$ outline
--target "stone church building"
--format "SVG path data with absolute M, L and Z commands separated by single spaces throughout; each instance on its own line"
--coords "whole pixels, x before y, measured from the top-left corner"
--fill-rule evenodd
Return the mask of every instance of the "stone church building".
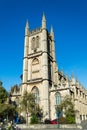
M 61 71 L 59 71 L 58 66 L 56 62 L 55 45 L 55 41 L 53 28 L 51 26 L 51 29 L 49 33 L 46 26 L 46 19 L 44 14 L 43 13 L 42 19 L 42 23 L 41 27 L 31 31 L 27 20 L 25 30 L 24 46 L 24 50 L 23 69 L 23 75 L 22 84 L 20 88 L 20 91 L 19 95 L 23 95 L 23 93 L 26 89 L 28 92 L 32 92 L 35 94 L 36 100 L 36 101 L 40 106 L 43 109 L 44 119 L 47 118 L 52 120 L 53 119 L 57 118 L 56 109 L 55 111 L 55 106 L 59 104 L 63 98 L 67 95 L 71 96 L 75 106 L 76 116 L 76 122 L 80 122 L 80 120 L 86 120 L 87 118 L 87 90 L 79 83 L 77 79 L 74 78 L 74 75 L 71 76 L 71 79 Z M 18 94 L 14 92 L 13 95 L 13 99 L 14 101 Z

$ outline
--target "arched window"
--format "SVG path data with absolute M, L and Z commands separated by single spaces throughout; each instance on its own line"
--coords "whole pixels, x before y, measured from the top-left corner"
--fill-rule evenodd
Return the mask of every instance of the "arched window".
M 33 37 L 31 40 L 31 45 L 32 43 L 31 49 L 33 50 L 37 50 L 35 49 L 39 48 L 39 36 L 35 36 L 37 37 Z
M 40 64 L 38 58 L 34 58 L 32 61 L 32 79 L 35 79 L 40 77 Z
M 56 105 L 59 105 L 61 102 L 61 94 L 58 92 L 57 91 L 55 95 L 56 101 Z
M 38 105 L 39 103 L 39 91 L 37 87 L 35 85 L 32 89 L 32 92 L 35 96 L 35 101 Z
M 58 109 L 58 105 L 61 103 L 61 96 L 59 92 L 57 92 L 55 93 L 56 105 L 56 115 L 58 119 L 60 117 L 62 113 L 60 113 Z
M 39 60 L 36 58 L 34 58 L 32 62 L 32 66 L 33 65 L 39 64 Z
M 31 41 L 32 44 L 31 49 L 34 50 L 35 48 L 35 37 L 33 37 Z
M 39 48 L 39 36 L 37 36 L 36 39 L 36 48 Z

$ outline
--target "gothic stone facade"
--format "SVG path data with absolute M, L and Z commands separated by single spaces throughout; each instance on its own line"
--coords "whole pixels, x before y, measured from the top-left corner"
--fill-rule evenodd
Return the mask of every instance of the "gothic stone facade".
M 42 20 L 42 26 L 36 30 L 30 31 L 28 23 L 28 21 L 27 21 L 25 29 L 25 37 L 24 50 L 23 69 L 23 77 L 21 89 L 20 92 L 22 96 L 23 94 L 23 93 L 26 89 L 28 92 L 32 92 L 35 94 L 36 98 L 36 102 L 39 103 L 40 107 L 43 109 L 44 115 L 44 119 L 47 118 L 51 119 L 51 120 L 56 118 L 56 112 L 55 107 L 65 95 L 69 95 L 71 96 L 73 101 L 74 101 L 76 114 L 76 122 L 80 122 L 80 120 L 84 120 L 87 119 L 87 90 L 84 88 L 82 86 L 74 77 L 73 74 L 70 80 L 67 75 L 64 75 L 64 73 L 58 70 L 55 54 L 55 44 L 53 28 L 51 26 L 51 29 L 50 34 L 48 31 L 46 27 L 46 20 L 45 15 L 43 15 Z

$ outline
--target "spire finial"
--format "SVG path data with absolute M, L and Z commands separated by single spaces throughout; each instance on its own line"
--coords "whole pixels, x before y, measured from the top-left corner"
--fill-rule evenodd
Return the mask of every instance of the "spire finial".
M 76 82 L 78 82 L 78 78 L 76 76 Z
M 46 18 L 44 13 L 43 11 L 42 21 L 46 21 Z
M 26 22 L 25 31 L 25 35 L 29 35 L 29 28 L 28 19 Z
M 72 72 L 72 74 L 71 78 L 72 84 L 75 84 L 76 81 L 74 76 L 74 72 Z
M 46 18 L 43 12 L 42 21 L 42 28 L 45 28 L 46 30 Z
M 79 82 L 77 78 L 76 79 L 76 86 L 79 86 Z
M 53 26 L 51 24 L 51 29 L 50 33 L 53 34 L 54 33 L 53 28 Z
M 74 72 L 72 72 L 72 78 L 74 78 Z
M 51 29 L 50 33 L 52 37 L 53 41 L 54 39 L 54 35 L 53 26 L 51 24 Z
M 27 18 L 26 24 L 26 28 L 29 28 L 28 20 Z

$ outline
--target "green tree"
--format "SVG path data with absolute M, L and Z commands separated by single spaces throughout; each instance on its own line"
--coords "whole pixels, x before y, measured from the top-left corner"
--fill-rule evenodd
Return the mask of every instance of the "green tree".
M 63 100 L 59 106 L 58 107 L 58 111 L 59 109 L 62 113 L 63 111 L 64 116 L 65 114 L 66 122 L 69 123 L 75 123 L 75 114 L 74 105 L 71 98 L 69 96 L 65 96 Z
M 22 111 L 23 109 L 26 113 L 27 114 L 31 114 L 32 119 L 31 120 L 32 122 L 36 121 L 36 118 L 39 117 L 40 113 L 41 115 L 41 110 L 39 106 L 35 101 L 35 97 L 34 94 L 30 93 L 29 93 L 26 91 L 25 91 L 22 98 L 21 103 Z M 27 122 L 27 119 L 26 120 Z
M 0 104 L 5 103 L 7 99 L 8 95 L 8 93 L 4 87 L 2 86 L 2 82 L 0 80 Z
M 13 120 L 13 118 L 14 118 L 16 114 L 16 110 L 14 105 L 10 104 L 6 104 L 2 103 L 4 104 L 0 104 L 0 108 L 1 106 L 0 111 L 0 115 L 2 118 L 6 118 L 8 121 L 8 119 Z
M 11 117 L 15 115 L 16 111 L 15 106 L 13 104 L 9 104 L 9 100 L 8 93 L 4 87 L 3 88 L 2 83 L 0 80 L 0 117 L 5 118 L 9 119 L 7 118 L 10 117 Z

